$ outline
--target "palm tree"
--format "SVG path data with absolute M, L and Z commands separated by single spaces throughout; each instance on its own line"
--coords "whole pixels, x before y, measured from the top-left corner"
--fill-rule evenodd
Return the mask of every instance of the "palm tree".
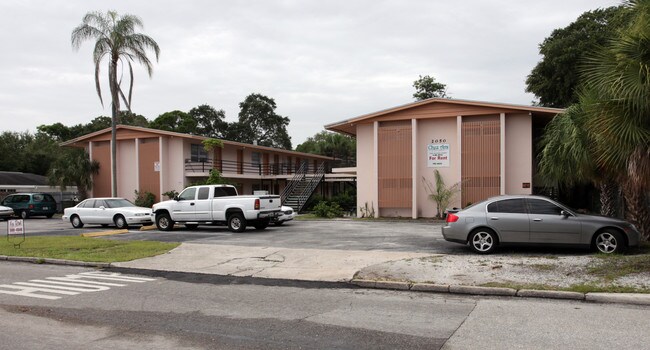
M 76 186 L 81 200 L 88 198 L 88 191 L 92 189 L 92 175 L 98 173 L 99 169 L 99 162 L 90 160 L 87 153 L 82 149 L 66 149 L 60 158 L 54 161 L 48 173 L 48 183 L 52 186 L 61 186 L 62 190 L 65 190 L 67 186 Z
M 623 187 L 628 219 L 638 227 L 646 240 L 650 239 L 650 209 L 647 203 L 650 184 L 650 0 L 629 0 L 624 5 L 633 15 L 630 25 L 614 41 L 597 53 L 590 55 L 583 68 L 583 74 L 586 90 L 590 92 L 589 97 L 581 100 L 586 113 L 589 115 L 588 132 L 598 136 L 596 148 L 598 152 L 595 159 L 600 168 L 617 170 L 619 180 Z
M 105 57 L 108 61 L 108 74 L 111 97 L 112 118 L 111 123 L 112 132 L 111 143 L 111 172 L 112 176 L 111 189 L 113 197 L 117 195 L 116 142 L 116 126 L 120 110 L 120 97 L 125 104 L 128 110 L 131 111 L 131 103 L 133 83 L 133 71 L 132 62 L 137 62 L 144 65 L 150 77 L 153 71 L 152 63 L 147 56 L 147 50 L 153 50 L 157 61 L 159 56 L 160 50 L 157 43 L 149 36 L 135 32 L 135 28 L 143 28 L 143 23 L 139 17 L 127 14 L 119 17 L 115 11 L 108 11 L 107 13 L 89 12 L 82 18 L 82 23 L 72 31 L 71 40 L 73 48 L 78 50 L 83 42 L 87 40 L 96 40 L 93 52 L 93 60 L 95 67 L 95 83 L 100 102 L 103 107 L 103 102 L 99 80 L 100 66 Z M 118 80 L 118 70 L 123 70 L 125 62 L 128 66 L 129 78 L 128 99 L 122 88 L 122 71 Z
M 600 189 L 600 214 L 612 217 L 617 215 L 616 206 L 619 188 L 611 171 L 598 167 L 595 158 L 598 153 L 594 140 L 598 136 L 588 132 L 586 125 L 589 121 L 588 116 L 585 112 L 582 104 L 576 104 L 567 108 L 565 112 L 554 117 L 545 128 L 540 143 L 541 152 L 539 154 L 539 175 L 544 182 L 553 187 L 571 187 L 578 184 L 592 183 Z

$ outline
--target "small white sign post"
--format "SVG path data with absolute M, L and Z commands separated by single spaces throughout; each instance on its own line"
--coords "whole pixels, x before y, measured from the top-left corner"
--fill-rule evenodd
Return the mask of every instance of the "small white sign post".
M 16 219 L 12 220 L 7 220 L 7 241 L 13 244 L 15 248 L 20 248 L 21 243 L 25 242 L 25 231 L 24 220 L 20 219 Z M 14 237 L 21 236 L 21 240 L 17 241 Z

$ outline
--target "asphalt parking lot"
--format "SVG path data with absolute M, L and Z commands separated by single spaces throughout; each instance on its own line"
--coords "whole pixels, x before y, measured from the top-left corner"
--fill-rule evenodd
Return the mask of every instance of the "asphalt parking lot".
M 187 242 L 205 244 L 216 244 L 258 246 L 269 246 L 306 249 L 372 250 L 401 251 L 431 253 L 469 253 L 463 246 L 444 241 L 441 234 L 441 223 L 413 221 L 396 222 L 388 221 L 326 220 L 302 221 L 295 220 L 280 226 L 272 225 L 261 231 L 250 228 L 242 233 L 232 233 L 224 226 L 201 226 L 193 231 L 181 226 L 170 232 L 154 230 L 140 231 L 138 227 L 131 227 L 128 234 L 106 236 L 111 239 L 126 240 L 152 240 L 172 242 Z M 51 219 L 41 218 L 32 218 L 25 220 L 26 236 L 47 235 L 78 235 L 85 233 L 114 230 L 114 227 L 106 227 L 86 225 L 81 229 L 75 229 L 68 223 L 56 217 Z M 0 222 L 0 232 L 6 235 L 6 222 Z
M 373 221 L 351 220 L 295 220 L 280 226 L 270 226 L 262 232 L 249 227 L 244 233 L 232 233 L 224 226 L 201 226 L 193 231 L 178 225 L 174 231 L 168 232 L 154 230 L 140 231 L 138 226 L 130 228 L 128 233 L 108 236 L 103 238 L 119 240 L 151 240 L 169 242 L 184 242 L 202 244 L 232 245 L 258 247 L 276 247 L 300 249 L 371 250 L 441 254 L 473 254 L 468 247 L 455 243 L 448 242 L 443 239 L 441 231 L 442 224 L 421 220 Z M 69 222 L 65 222 L 56 216 L 52 219 L 40 218 L 32 218 L 25 220 L 26 236 L 57 235 L 78 235 L 86 233 L 116 230 L 115 227 L 102 227 L 98 225 L 87 225 L 80 229 L 74 229 Z M 537 255 L 543 254 L 580 255 L 589 254 L 588 250 L 556 248 L 517 247 L 500 249 L 496 254 Z M 0 235 L 5 236 L 7 228 L 6 222 L 0 222 Z

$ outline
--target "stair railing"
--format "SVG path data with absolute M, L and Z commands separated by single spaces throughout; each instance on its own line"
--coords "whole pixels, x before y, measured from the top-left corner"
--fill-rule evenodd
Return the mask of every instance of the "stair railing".
M 290 179 L 280 195 L 281 197 L 281 203 L 284 203 L 286 199 L 293 191 L 296 187 L 302 180 L 305 177 L 307 164 L 305 161 L 302 161 L 299 169 L 295 172 L 294 176 Z

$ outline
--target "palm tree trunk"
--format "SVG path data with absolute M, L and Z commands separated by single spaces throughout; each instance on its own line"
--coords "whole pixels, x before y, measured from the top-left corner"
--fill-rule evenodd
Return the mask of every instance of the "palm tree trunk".
M 109 66 L 109 83 L 112 101 L 111 107 L 112 111 L 111 126 L 111 197 L 117 197 L 117 180 L 116 135 L 116 128 L 120 105 L 119 101 L 117 77 L 117 57 L 113 57 Z
M 600 214 L 604 216 L 613 217 L 618 217 L 617 206 L 619 189 L 618 185 L 614 181 L 608 180 L 604 180 L 599 183 L 600 197 Z
M 648 194 L 644 191 L 640 191 L 628 185 L 624 188 L 626 208 L 626 219 L 636 226 L 636 228 L 640 231 L 642 240 L 646 241 L 650 241 L 650 208 L 648 204 Z

